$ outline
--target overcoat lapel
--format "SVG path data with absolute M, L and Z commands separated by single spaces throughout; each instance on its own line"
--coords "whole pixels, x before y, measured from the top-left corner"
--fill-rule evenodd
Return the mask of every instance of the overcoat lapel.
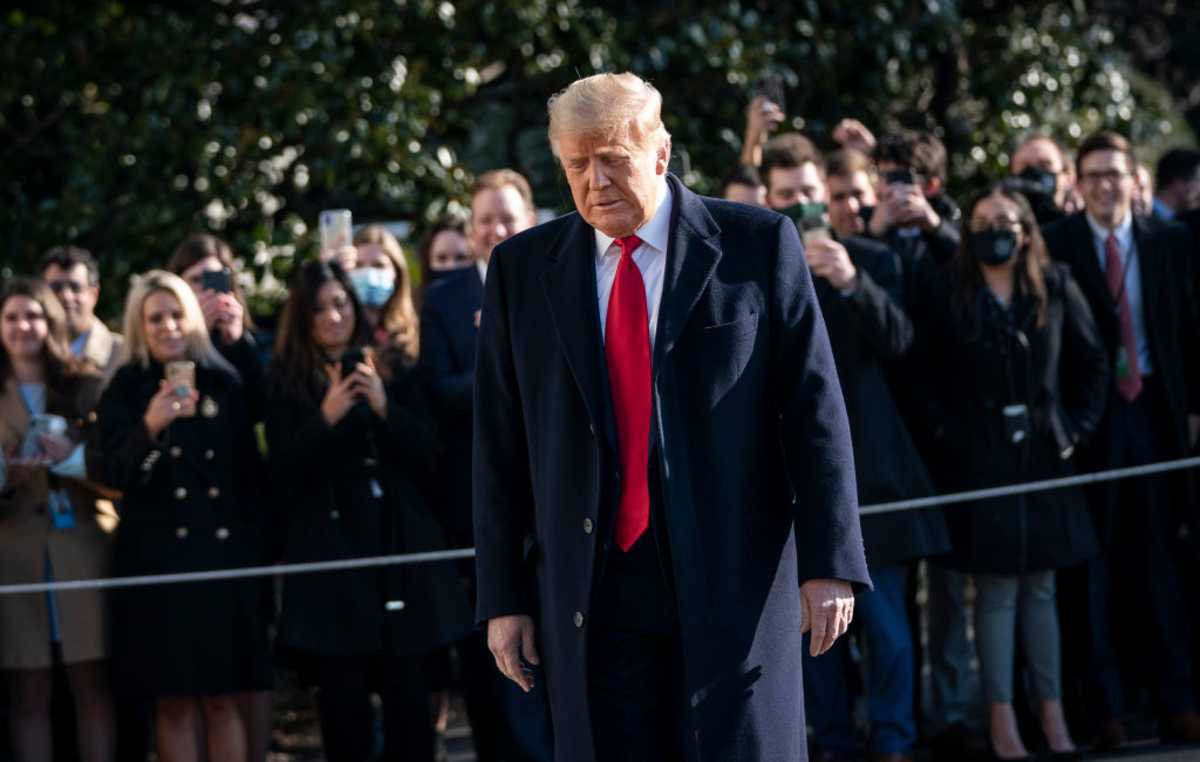
M 602 430 L 610 448 L 615 452 L 617 448 L 616 428 L 611 409 L 599 322 L 595 268 L 595 241 L 592 228 L 577 214 L 574 222 L 552 246 L 549 264 L 542 278 L 555 332 L 581 394 L 593 425 L 598 433 Z
M 1091 230 L 1085 217 L 1081 215 L 1072 222 L 1071 238 L 1075 240 L 1071 250 L 1076 258 L 1070 263 L 1072 274 L 1080 283 L 1086 293 L 1096 293 L 1110 314 L 1115 314 L 1117 309 L 1108 286 L 1105 275 L 1100 266 Z
M 683 186 L 674 175 L 668 175 L 674 198 L 662 297 L 653 362 L 654 374 L 657 378 L 663 359 L 673 348 L 684 328 L 688 318 L 712 276 L 721 257 L 721 251 L 715 240 L 721 231 L 697 196 Z

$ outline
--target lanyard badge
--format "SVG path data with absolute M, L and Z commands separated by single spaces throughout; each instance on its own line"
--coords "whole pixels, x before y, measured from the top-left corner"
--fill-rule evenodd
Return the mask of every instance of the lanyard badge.
M 1131 371 L 1128 354 L 1125 346 L 1117 347 L 1115 358 L 1115 374 L 1118 379 L 1123 379 L 1127 377 Z
M 73 529 L 76 525 L 74 507 L 66 490 L 51 490 L 48 495 L 48 507 L 54 528 L 58 530 L 66 530 Z

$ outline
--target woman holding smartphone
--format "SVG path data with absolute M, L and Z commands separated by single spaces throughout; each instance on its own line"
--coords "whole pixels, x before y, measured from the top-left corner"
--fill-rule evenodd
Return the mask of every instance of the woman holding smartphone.
M 1106 405 L 1108 365 L 1088 304 L 1066 268 L 1049 260 L 1032 210 L 1022 195 L 1000 185 L 975 199 L 967 211 L 968 224 L 961 248 L 923 298 L 935 307 L 925 328 L 931 348 L 931 408 L 949 466 L 945 488 L 953 492 L 1071 475 L 1073 452 L 1096 428 Z M 1075 753 L 1061 705 L 1060 638 L 1056 607 L 1055 570 L 1084 561 L 1099 551 L 1084 496 L 1079 489 L 1060 489 L 978 501 L 945 513 L 954 550 L 942 563 L 973 574 L 976 582 L 976 637 L 989 716 L 989 733 L 993 754 L 1000 759 L 1023 759 L 1029 753 L 1018 731 L 1012 702 L 1017 621 L 1044 737 L 1051 752 L 1066 755 Z
M 54 294 L 37 280 L 13 279 L 0 292 L 0 445 L 8 468 L 0 484 L 0 584 L 109 577 L 114 514 L 97 489 L 86 481 L 86 460 L 96 452 L 82 443 L 82 433 L 102 385 L 98 370 L 81 365 L 70 354 L 65 315 Z M 0 669 L 11 703 L 8 710 L 16 762 L 48 762 L 54 755 L 51 738 L 67 734 L 50 726 L 55 652 L 64 664 L 74 704 L 79 757 L 84 762 L 112 761 L 116 755 L 114 715 L 108 680 L 108 613 L 103 592 L 93 590 L 17 596 L 0 596 Z
M 370 348 L 369 324 L 349 279 L 338 263 L 311 261 L 297 269 L 281 319 L 265 408 L 269 452 L 284 512 L 286 559 L 294 563 L 437 550 L 445 547 L 434 522 L 426 512 L 418 485 L 432 464 L 436 438 L 417 370 L 374 362 Z M 433 760 L 434 737 L 421 665 L 422 655 L 462 637 L 470 628 L 470 613 L 451 564 L 418 564 L 285 578 L 279 643 L 313 666 L 318 690 L 318 705 L 326 753 L 333 762 L 364 760 L 370 756 L 372 736 L 371 692 L 383 696 L 385 759 Z
M 363 306 L 371 332 L 372 345 L 383 362 L 390 367 L 397 363 L 407 366 L 415 364 L 418 355 L 419 335 L 417 312 L 413 300 L 411 276 L 406 258 L 398 240 L 382 225 L 369 225 L 358 231 L 353 240 L 356 248 L 355 267 L 347 273 L 356 295 Z
M 126 360 L 106 389 L 99 408 L 103 469 L 108 483 L 123 493 L 114 560 L 118 576 L 197 571 L 255 565 L 260 555 L 253 529 L 262 470 L 241 382 L 236 371 L 211 344 L 199 303 L 183 279 L 164 271 L 151 271 L 137 280 L 127 299 L 124 322 Z M 198 759 L 203 747 L 211 760 L 241 762 L 247 758 L 245 730 L 234 694 L 270 688 L 270 668 L 257 579 L 118 589 L 114 596 L 114 678 L 118 690 L 155 701 L 157 756 L 165 762 Z

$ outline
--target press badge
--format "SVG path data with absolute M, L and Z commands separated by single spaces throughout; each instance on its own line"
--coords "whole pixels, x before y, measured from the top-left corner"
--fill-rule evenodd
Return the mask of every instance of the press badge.
M 54 528 L 58 530 L 68 530 L 76 527 L 74 508 L 69 496 L 64 490 L 53 490 L 48 493 L 48 507 Z

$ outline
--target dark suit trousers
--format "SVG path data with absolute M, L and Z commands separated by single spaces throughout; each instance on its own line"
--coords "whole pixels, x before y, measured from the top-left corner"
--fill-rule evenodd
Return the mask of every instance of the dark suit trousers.
M 1115 482 L 1119 497 L 1109 546 L 1100 557 L 1087 563 L 1085 571 L 1087 605 L 1091 647 L 1089 669 L 1101 716 L 1117 717 L 1123 714 L 1125 694 L 1121 676 L 1143 675 L 1161 713 L 1178 713 L 1193 709 L 1187 611 L 1179 561 L 1178 530 L 1182 506 L 1173 506 L 1169 478 L 1160 474 Z M 1153 376 L 1147 378 L 1142 394 L 1132 403 L 1117 400 L 1111 412 L 1112 439 L 1111 468 L 1138 465 L 1179 457 L 1168 444 L 1172 436 L 1164 392 Z

